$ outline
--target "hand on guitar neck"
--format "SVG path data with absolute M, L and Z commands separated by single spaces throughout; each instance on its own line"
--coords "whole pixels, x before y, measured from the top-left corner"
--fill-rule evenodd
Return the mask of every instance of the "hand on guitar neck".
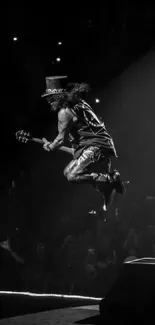
M 16 132 L 16 139 L 21 142 L 24 143 L 32 142 L 37 143 L 39 143 L 43 145 L 48 144 L 50 144 L 50 142 L 44 138 L 43 139 L 37 138 L 32 137 L 29 132 L 26 132 L 22 130 Z M 73 157 L 75 150 L 75 149 L 70 147 L 62 146 L 58 148 L 58 150 L 66 152 L 72 155 Z M 44 148 L 45 150 L 50 151 L 50 148 L 49 150 Z M 47 147 L 48 149 L 48 146 Z
M 75 149 L 73 148 L 68 147 L 64 146 L 60 146 L 58 149 L 58 150 L 63 151 L 69 153 L 73 156 L 75 151 Z M 49 152 L 51 151 L 49 147 L 49 145 L 52 143 L 50 142 L 45 138 L 42 138 L 43 144 L 44 144 L 43 146 L 44 150 L 48 151 Z

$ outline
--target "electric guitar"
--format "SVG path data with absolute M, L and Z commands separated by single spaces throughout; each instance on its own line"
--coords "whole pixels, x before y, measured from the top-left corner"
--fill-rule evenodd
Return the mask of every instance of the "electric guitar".
M 42 144 L 43 146 L 44 142 L 42 139 L 33 137 L 31 135 L 29 132 L 25 132 L 24 130 L 21 130 L 17 131 L 15 135 L 16 135 L 16 138 L 19 142 L 26 143 L 32 142 Z M 59 147 L 59 150 L 66 152 L 72 155 L 74 155 L 75 148 L 71 147 L 70 147 L 63 146 Z

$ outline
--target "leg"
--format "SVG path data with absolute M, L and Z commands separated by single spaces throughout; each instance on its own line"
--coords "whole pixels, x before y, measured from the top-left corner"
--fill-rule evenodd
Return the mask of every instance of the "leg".
M 76 183 L 87 183 L 92 184 L 97 191 L 103 193 L 105 203 L 104 208 L 106 211 L 106 206 L 113 201 L 116 192 L 123 195 L 123 184 L 120 179 L 120 174 L 116 171 L 111 172 L 111 161 L 109 157 L 105 156 L 100 148 L 91 146 L 83 151 L 82 155 L 77 159 L 71 161 L 64 171 L 64 175 L 67 177 L 68 181 Z M 104 173 L 89 172 L 91 169 L 95 167 L 95 165 L 101 163 L 99 162 L 104 162 L 103 170 L 104 168 Z
M 91 146 L 83 151 L 82 155 L 77 159 L 71 161 L 64 171 L 64 175 L 67 177 L 68 181 L 78 183 L 89 183 L 94 185 L 94 186 L 101 183 L 108 183 L 112 180 L 109 174 L 111 166 L 109 158 L 102 155 L 101 154 L 101 150 L 100 148 Z M 89 171 L 97 164 L 101 162 L 102 161 L 106 162 L 104 167 L 105 173 L 102 174 Z

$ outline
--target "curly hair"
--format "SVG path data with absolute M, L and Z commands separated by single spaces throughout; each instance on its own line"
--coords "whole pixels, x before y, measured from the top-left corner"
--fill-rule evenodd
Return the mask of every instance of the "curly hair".
M 76 104 L 79 100 L 84 99 L 86 95 L 90 88 L 88 84 L 84 83 L 68 83 L 66 87 L 66 92 L 62 93 L 63 94 L 53 95 L 55 96 L 55 100 L 53 102 L 53 107 L 54 105 L 56 110 L 62 107 L 72 106 Z
M 71 102 L 75 103 L 76 102 L 80 100 L 80 99 L 84 99 L 86 95 L 90 89 L 90 86 L 86 83 L 68 83 L 67 85 L 67 89 L 66 89 Z

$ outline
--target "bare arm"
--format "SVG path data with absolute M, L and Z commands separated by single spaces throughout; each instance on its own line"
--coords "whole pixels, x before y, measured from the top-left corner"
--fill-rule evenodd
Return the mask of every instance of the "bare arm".
M 63 151 L 68 153 L 72 155 L 73 157 L 75 150 L 75 149 L 70 147 L 64 146 L 62 146 L 58 148 L 60 151 Z
M 75 148 L 71 147 L 68 147 L 63 145 L 59 147 L 58 146 L 58 150 L 69 153 L 70 154 L 73 156 L 75 151 Z M 49 146 L 51 145 L 51 142 L 46 139 L 47 138 L 42 138 L 42 140 L 44 143 L 43 147 L 44 149 L 45 150 L 49 152 L 50 150 Z
M 73 117 L 69 110 L 65 109 L 61 109 L 58 114 L 58 134 L 56 138 L 54 140 L 49 146 L 49 149 L 52 150 L 58 149 L 63 150 L 64 152 L 64 150 L 59 148 L 61 148 L 65 147 L 63 145 L 68 134 L 73 121 Z M 70 148 L 71 150 L 71 152 L 73 152 L 72 148 Z

